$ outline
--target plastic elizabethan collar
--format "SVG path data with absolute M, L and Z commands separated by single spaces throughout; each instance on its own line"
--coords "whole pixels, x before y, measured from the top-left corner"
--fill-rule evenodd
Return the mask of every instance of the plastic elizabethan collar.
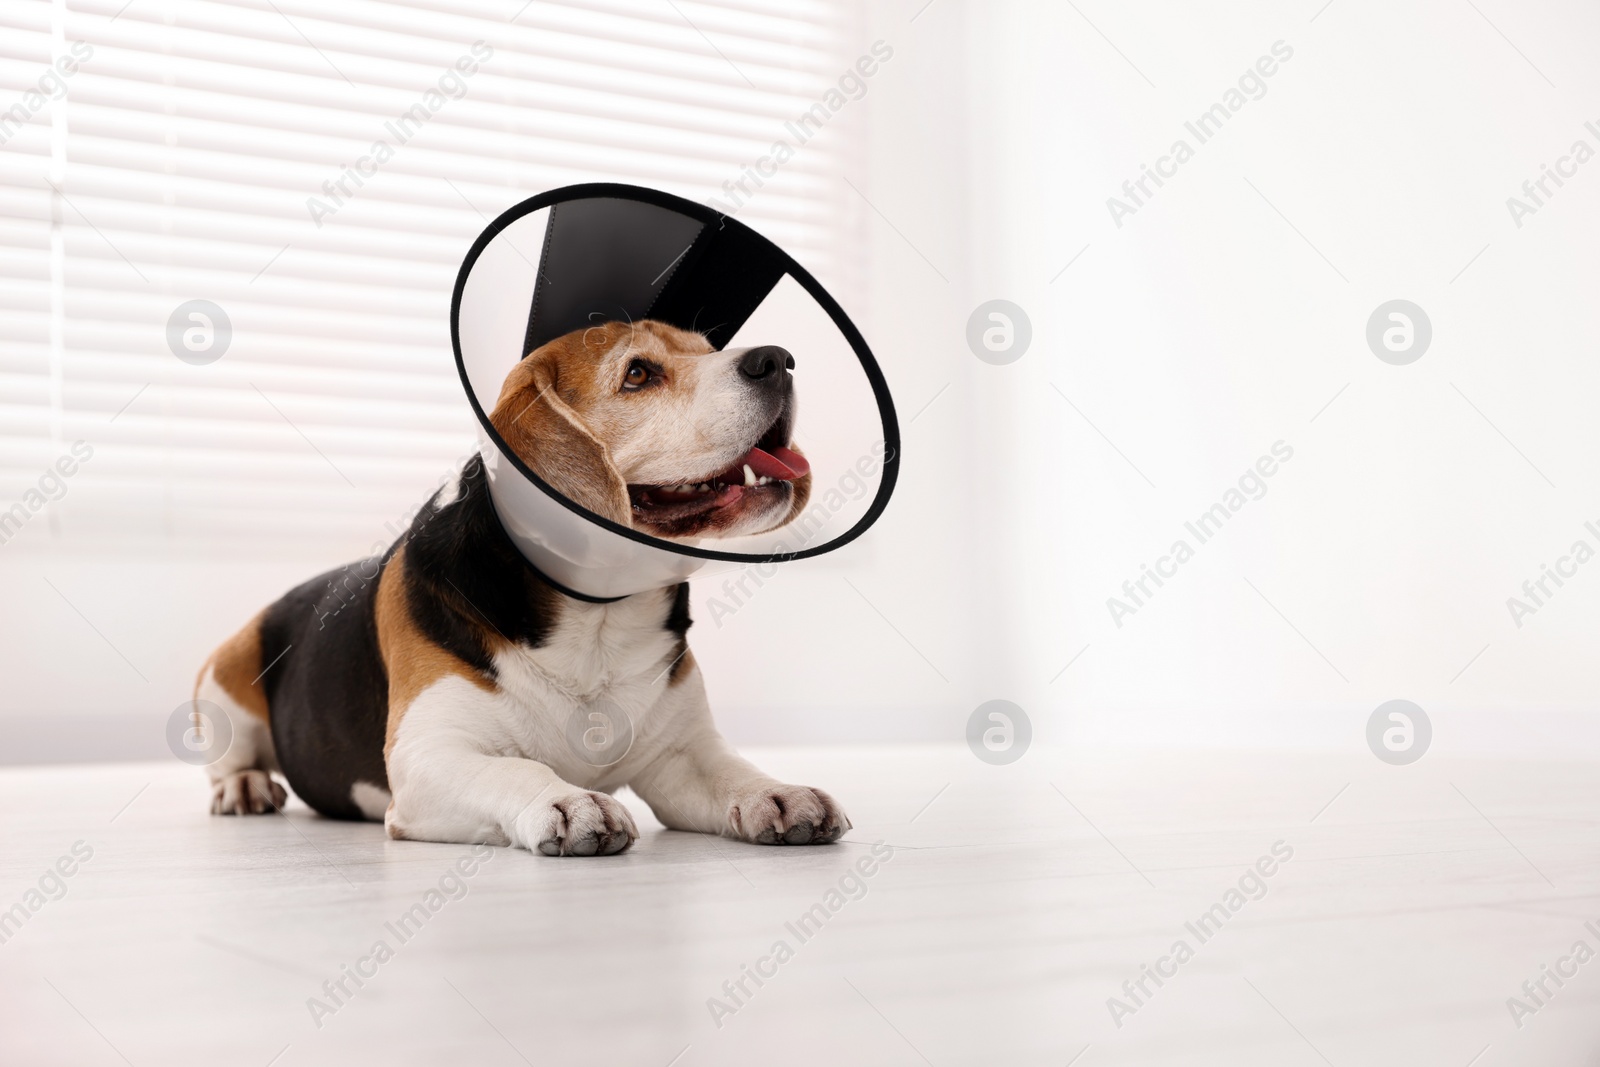
M 893 490 L 900 457 L 899 430 L 888 387 L 865 341 L 837 303 L 809 273 L 767 238 L 706 206 L 646 188 L 612 183 L 565 187 L 527 199 L 496 218 L 473 244 L 457 276 L 450 324 L 458 370 L 476 417 L 491 498 L 506 533 L 533 567 L 559 587 L 585 599 L 611 599 L 678 583 L 703 568 L 774 563 L 820 555 L 855 540 L 879 517 Z M 811 464 L 810 500 L 794 519 L 772 530 L 737 537 L 671 541 L 597 515 L 559 493 L 512 451 L 489 420 L 506 377 L 528 353 L 569 332 L 608 322 L 635 322 L 648 318 L 702 333 L 717 351 L 775 345 L 790 353 L 796 410 L 792 444 Z

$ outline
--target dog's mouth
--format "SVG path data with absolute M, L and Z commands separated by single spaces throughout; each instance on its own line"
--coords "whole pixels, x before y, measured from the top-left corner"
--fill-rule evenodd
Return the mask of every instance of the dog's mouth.
M 767 505 L 789 499 L 796 483 L 810 476 L 810 463 L 789 445 L 787 419 L 781 418 L 756 443 L 723 471 L 673 484 L 650 485 L 630 484 L 628 488 L 634 522 L 667 536 L 689 536 L 729 527 L 739 518 L 765 510 Z

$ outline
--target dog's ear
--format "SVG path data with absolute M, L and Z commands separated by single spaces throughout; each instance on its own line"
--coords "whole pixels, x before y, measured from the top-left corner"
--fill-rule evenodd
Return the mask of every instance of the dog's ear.
M 574 376 L 589 367 L 598 354 L 580 351 L 587 347 L 582 340 L 571 336 L 553 341 L 530 354 L 508 376 L 491 417 L 492 424 L 516 454 L 557 491 L 584 508 L 621 525 L 631 525 L 631 507 L 625 482 L 612 462 L 606 447 L 589 429 L 562 394 L 561 367 L 568 359 L 585 360 L 572 366 Z

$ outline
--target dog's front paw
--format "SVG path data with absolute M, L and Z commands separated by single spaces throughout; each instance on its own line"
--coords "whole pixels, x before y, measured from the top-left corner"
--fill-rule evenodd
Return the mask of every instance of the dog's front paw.
M 626 850 L 640 836 L 627 807 L 605 793 L 576 790 L 550 800 L 537 802 L 519 819 L 518 832 L 524 846 L 548 856 L 572 855 L 577 856 L 610 855 Z
M 851 826 L 850 821 L 831 796 L 819 789 L 792 785 L 773 785 L 751 790 L 736 799 L 728 810 L 728 831 L 730 836 L 759 844 L 782 845 L 827 844 L 838 840 Z
M 286 790 L 265 771 L 250 769 L 229 774 L 213 783 L 212 814 L 261 814 L 281 810 L 287 798 Z

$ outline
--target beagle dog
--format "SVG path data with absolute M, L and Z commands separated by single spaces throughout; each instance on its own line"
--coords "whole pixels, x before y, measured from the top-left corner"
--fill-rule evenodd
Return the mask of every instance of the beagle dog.
M 777 781 L 738 755 L 713 725 L 700 671 L 685 641 L 690 621 L 687 583 L 600 604 L 565 594 L 532 569 L 505 534 L 493 509 L 481 457 L 473 457 L 455 482 L 439 490 L 385 554 L 312 579 L 283 596 L 217 649 L 199 672 L 194 699 L 220 706 L 233 729 L 230 747 L 209 767 L 213 814 L 257 814 L 280 809 L 287 795 L 275 772 L 312 808 L 332 818 L 382 820 L 390 838 L 524 847 L 548 855 L 608 855 L 626 850 L 639 836 L 633 818 L 611 794 L 628 784 L 665 826 L 767 844 L 820 844 L 836 841 L 851 824 L 827 792 Z M 577 330 L 534 351 L 509 374 L 490 420 L 511 448 L 553 487 L 592 512 L 660 537 L 688 540 L 755 533 L 782 525 L 800 513 L 810 493 L 810 467 L 791 441 L 795 404 L 789 353 L 772 346 L 717 353 L 702 335 L 649 320 Z M 632 738 L 597 757 L 587 747 L 595 731 Z

